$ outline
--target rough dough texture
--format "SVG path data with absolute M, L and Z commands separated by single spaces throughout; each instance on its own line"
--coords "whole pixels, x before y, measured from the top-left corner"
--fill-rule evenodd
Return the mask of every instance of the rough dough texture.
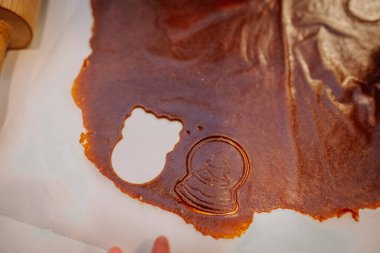
M 93 0 L 94 29 L 91 44 L 93 52 L 86 61 L 73 87 L 73 96 L 82 113 L 86 130 L 81 139 L 87 156 L 104 176 L 112 180 L 121 191 L 132 197 L 177 214 L 204 234 L 219 238 L 229 238 L 241 235 L 252 222 L 254 213 L 267 212 L 279 208 L 292 209 L 322 220 L 349 212 L 357 219 L 359 208 L 376 208 L 380 206 L 380 8 L 379 1 L 367 0 L 296 0 L 292 1 L 162 0 L 141 1 L 123 0 Z M 184 126 L 180 141 L 168 155 L 164 170 L 156 179 L 144 184 L 131 184 L 118 177 L 112 168 L 111 157 L 114 147 L 120 140 L 124 121 L 135 107 L 141 107 L 157 116 L 180 121 Z

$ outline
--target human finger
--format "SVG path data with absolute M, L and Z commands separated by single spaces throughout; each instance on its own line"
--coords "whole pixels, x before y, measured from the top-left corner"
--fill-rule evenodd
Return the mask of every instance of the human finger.
M 109 249 L 108 252 L 109 253 L 123 253 L 123 251 L 118 247 L 113 247 Z
M 169 253 L 170 251 L 169 247 L 169 243 L 166 237 L 163 236 L 159 236 L 155 241 L 152 249 L 152 253 Z

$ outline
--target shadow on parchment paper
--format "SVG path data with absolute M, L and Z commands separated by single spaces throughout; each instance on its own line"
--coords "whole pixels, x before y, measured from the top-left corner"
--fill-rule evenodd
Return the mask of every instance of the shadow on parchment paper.
M 239 244 L 236 248 L 236 253 L 252 253 L 275 252 L 286 252 L 301 253 L 306 252 L 310 253 L 331 252 L 350 252 L 345 241 L 345 237 L 341 232 L 329 229 L 329 227 L 317 222 L 311 218 L 290 210 L 286 210 L 286 215 L 283 214 L 284 210 L 275 210 L 270 213 L 264 213 L 260 214 L 260 219 L 255 220 L 255 224 L 246 233 Z
M 153 240 L 145 240 L 138 248 L 136 252 L 137 253 L 142 253 L 151 252 L 153 244 Z
M 38 23 L 36 24 L 36 28 L 34 36 L 30 46 L 27 48 L 32 49 L 36 49 L 40 48 L 41 42 L 42 42 L 43 32 L 45 28 L 46 19 L 49 2 L 49 0 L 42 0 L 42 2 L 40 12 L 38 19 Z
M 2 127 L 6 118 L 8 106 L 9 97 L 11 80 L 12 80 L 14 67 L 16 63 L 18 56 L 18 52 L 15 51 L 11 53 L 13 54 L 8 54 L 6 55 L 6 59 L 1 70 L 0 75 L 0 131 Z

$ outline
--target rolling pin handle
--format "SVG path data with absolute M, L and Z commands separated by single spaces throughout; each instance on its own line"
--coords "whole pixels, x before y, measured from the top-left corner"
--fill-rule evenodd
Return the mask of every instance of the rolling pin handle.
M 1 20 L 0 21 L 0 71 L 3 64 L 4 59 L 8 46 L 10 38 L 11 28 L 11 26 L 5 22 Z

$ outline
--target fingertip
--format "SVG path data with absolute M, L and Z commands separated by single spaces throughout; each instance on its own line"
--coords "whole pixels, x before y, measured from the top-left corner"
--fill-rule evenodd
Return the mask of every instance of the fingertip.
M 169 244 L 168 239 L 164 236 L 159 236 L 155 241 L 153 246 L 152 253 L 169 253 Z
M 156 241 L 160 243 L 163 243 L 168 244 L 168 239 L 164 236 L 161 236 L 157 237 Z
M 118 247 L 113 247 L 109 249 L 108 252 L 109 253 L 123 253 L 123 251 Z

